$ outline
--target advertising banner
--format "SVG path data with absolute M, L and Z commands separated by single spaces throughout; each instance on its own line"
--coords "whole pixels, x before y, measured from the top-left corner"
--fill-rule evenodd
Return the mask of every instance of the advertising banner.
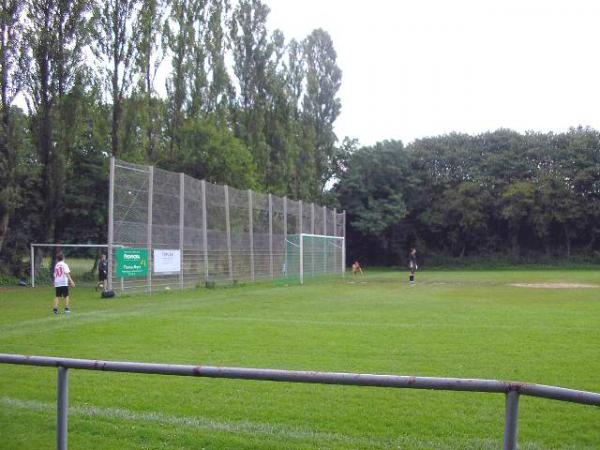
M 153 253 L 154 259 L 154 273 L 179 273 L 181 269 L 181 254 L 179 249 L 155 249 Z
M 145 277 L 148 273 L 148 249 L 124 248 L 118 248 L 116 254 L 116 267 L 117 277 L 127 278 L 140 277 Z

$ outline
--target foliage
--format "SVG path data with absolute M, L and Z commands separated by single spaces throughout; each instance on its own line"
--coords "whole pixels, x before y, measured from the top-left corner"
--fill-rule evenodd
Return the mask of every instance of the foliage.
M 521 135 L 507 129 L 475 136 L 454 134 L 418 140 L 406 147 L 399 143 L 387 141 L 353 151 L 347 159 L 335 188 L 341 208 L 348 210 L 350 257 L 382 263 L 404 261 L 411 245 L 417 245 L 422 258 L 438 259 L 443 255 L 455 257 L 505 255 L 510 248 L 513 260 L 532 257 L 571 256 L 572 252 L 593 257 L 600 255 L 598 236 L 600 169 L 600 132 L 586 128 L 577 128 L 561 134 L 526 133 Z M 389 209 L 389 199 L 402 199 L 407 210 L 395 217 Z
M 29 241 L 55 242 L 106 241 L 107 179 L 108 158 L 112 155 L 132 162 L 154 164 L 216 182 L 312 201 L 333 201 L 324 188 L 342 164 L 332 129 L 340 108 L 338 93 L 341 77 L 330 36 L 323 30 L 317 30 L 304 40 L 287 42 L 281 31 L 267 29 L 269 7 L 260 0 L 127 0 L 89 1 L 81 0 L 12 0 L 5 2 L 0 17 L 2 31 L 0 61 L 2 103 L 0 107 L 0 272 L 21 273 Z M 160 96 L 158 69 L 162 65 L 166 70 L 166 96 Z M 27 108 L 24 112 L 14 106 L 17 94 L 26 99 Z

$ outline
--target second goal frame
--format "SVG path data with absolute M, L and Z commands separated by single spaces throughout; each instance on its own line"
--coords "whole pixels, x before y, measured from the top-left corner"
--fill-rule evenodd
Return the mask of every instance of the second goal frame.
M 341 236 L 334 236 L 304 233 L 293 235 L 286 236 L 286 255 L 284 267 L 285 276 L 293 276 L 297 273 L 300 284 L 304 283 L 305 275 L 315 276 L 333 274 L 340 274 L 344 277 L 345 269 L 345 237 Z

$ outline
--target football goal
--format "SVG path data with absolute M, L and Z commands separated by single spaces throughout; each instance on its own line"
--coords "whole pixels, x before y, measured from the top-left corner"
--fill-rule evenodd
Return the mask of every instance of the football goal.
M 73 277 L 77 283 L 91 283 L 97 281 L 98 271 L 98 263 L 101 254 L 107 254 L 107 244 L 65 244 L 43 243 L 32 243 L 30 246 L 30 268 L 31 286 L 35 288 L 36 282 L 41 283 L 45 285 L 52 284 L 52 273 L 56 257 L 60 253 L 64 255 L 66 263 L 69 265 Z
M 286 241 L 286 250 L 282 274 L 284 278 L 291 279 L 298 279 L 302 285 L 305 278 L 316 277 L 327 275 L 344 275 L 345 246 L 344 237 L 309 234 L 288 235 Z

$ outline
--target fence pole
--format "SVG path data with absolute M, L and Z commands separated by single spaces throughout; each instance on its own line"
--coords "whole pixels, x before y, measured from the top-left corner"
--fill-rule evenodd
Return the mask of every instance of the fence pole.
M 228 263 L 229 279 L 232 284 L 233 282 L 233 269 L 231 247 L 231 238 L 230 221 L 229 202 L 229 198 L 228 185 L 224 185 L 225 204 L 226 226 L 227 249 L 228 257 Z
M 299 241 L 300 239 L 299 246 L 300 244 L 299 266 L 300 284 L 303 284 L 304 266 L 303 262 L 304 258 L 303 249 L 303 238 L 302 234 L 303 230 L 303 205 L 300 199 L 298 203 L 299 205 Z
M 519 392 L 515 390 L 510 390 L 506 395 L 506 418 L 504 438 L 504 450 L 517 450 L 518 421 Z
M 206 184 L 205 180 L 201 180 L 202 209 L 202 227 L 203 245 L 204 261 L 205 281 L 205 285 L 209 280 L 208 250 L 207 233 L 207 218 L 206 195 Z
M 269 223 L 269 260 L 270 274 L 272 280 L 274 278 L 273 263 L 273 210 L 272 195 L 268 193 Z
M 252 281 L 255 281 L 255 265 L 254 244 L 253 221 L 253 207 L 252 190 L 248 189 L 249 224 L 250 260 L 251 277 Z
M 345 276 L 346 252 L 346 212 L 347 211 L 343 210 L 343 218 L 342 216 L 343 224 L 343 230 L 342 228 L 343 236 L 342 259 L 342 275 Z
M 35 288 L 35 273 L 34 266 L 35 262 L 34 247 L 32 243 L 30 246 L 30 262 L 31 268 L 30 266 L 31 282 L 31 286 Z
M 152 237 L 153 215 L 153 188 L 154 170 L 154 166 L 149 166 L 148 202 L 148 206 L 147 239 L 148 265 L 147 280 L 147 291 L 150 295 L 152 292 Z
M 322 208 L 323 220 L 323 235 L 327 237 L 327 209 L 324 205 Z M 323 244 L 324 258 L 324 274 L 328 274 L 327 265 L 327 239 L 323 239 L 324 245 Z
M 337 236 L 337 210 L 335 207 L 333 210 L 333 236 Z M 335 249 L 334 250 L 334 257 L 333 255 L 334 263 L 334 273 L 337 273 L 337 259 L 335 253 L 337 253 Z
M 109 194 L 108 217 L 108 221 L 107 264 L 108 268 L 107 279 L 107 288 L 109 291 L 113 289 L 112 283 L 113 271 L 113 251 L 114 229 L 114 195 L 115 173 L 115 158 L 113 155 L 110 159 L 109 182 Z
M 184 289 L 184 269 L 183 265 L 184 257 L 184 218 L 185 196 L 185 177 L 184 173 L 180 173 L 180 203 L 179 207 L 180 211 L 179 217 L 180 221 L 179 228 L 179 237 L 180 259 L 180 289 Z
M 303 244 L 304 240 L 302 235 L 300 235 L 300 252 L 299 259 L 300 265 L 299 263 L 300 284 L 303 284 L 304 272 L 304 246 Z
M 315 238 L 311 236 L 312 243 L 310 251 L 311 259 L 311 274 L 314 278 L 315 263 L 314 259 L 315 255 L 315 241 L 314 243 Z M 315 235 L 315 207 L 314 202 L 311 202 L 311 234 Z
M 68 446 L 68 369 L 64 367 L 58 366 L 57 410 L 57 450 L 66 450 Z
M 282 269 L 282 276 L 287 278 L 287 273 L 289 269 L 288 264 L 288 260 L 287 227 L 288 223 L 287 210 L 287 197 L 283 197 L 283 211 L 284 219 L 283 223 L 284 245 L 284 261 Z

